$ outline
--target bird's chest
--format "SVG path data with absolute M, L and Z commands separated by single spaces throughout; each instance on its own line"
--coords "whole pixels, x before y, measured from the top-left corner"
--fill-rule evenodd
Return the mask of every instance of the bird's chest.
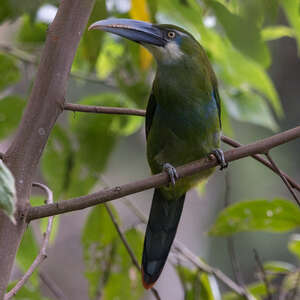
M 152 125 L 147 142 L 147 151 L 149 163 L 153 172 L 160 172 L 163 164 L 167 162 L 175 166 L 181 165 L 203 157 L 218 146 L 219 142 L 218 116 L 217 109 L 213 103 L 208 105 L 197 103 L 185 103 L 185 105 L 177 105 L 173 102 L 168 106 L 158 104 L 154 116 Z

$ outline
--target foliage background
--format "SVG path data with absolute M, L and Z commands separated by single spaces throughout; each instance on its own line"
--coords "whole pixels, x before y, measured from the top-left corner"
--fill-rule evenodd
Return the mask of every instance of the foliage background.
M 89 23 L 109 16 L 134 18 L 148 21 L 177 24 L 191 31 L 206 49 L 219 79 L 224 133 L 244 143 L 268 136 L 276 132 L 299 125 L 299 83 L 300 67 L 297 44 L 300 40 L 299 0 L 271 1 L 263 0 L 202 1 L 190 0 L 96 1 Z M 101 187 L 129 182 L 149 175 L 145 153 L 145 141 L 142 117 L 64 113 L 52 133 L 43 157 L 37 179 L 45 181 L 54 191 L 56 200 L 82 195 Z M 133 267 L 103 207 L 91 209 L 56 217 L 56 228 L 48 258 L 40 270 L 62 289 L 67 298 L 78 299 L 96 298 L 101 290 L 103 299 L 139 299 L 143 294 L 138 274 Z M 226 210 L 228 221 L 218 222 L 212 233 L 227 235 L 233 232 L 232 226 L 226 226 L 237 216 L 234 236 L 237 254 L 245 281 L 251 283 L 258 280 L 255 274 L 256 266 L 252 249 L 258 249 L 263 261 L 284 261 L 291 265 L 283 265 L 288 270 L 296 268 L 298 261 L 288 248 L 288 244 L 299 227 L 297 208 L 288 202 L 267 202 L 275 198 L 291 198 L 279 178 L 249 158 L 231 164 L 229 170 L 231 203 L 260 199 L 264 209 L 258 209 L 257 202 L 242 202 L 231 215 Z M 67 101 L 85 104 L 145 108 L 155 70 L 155 63 L 146 51 L 133 43 L 99 32 L 85 32 L 72 68 Z M 5 151 L 17 126 L 34 80 L 36 68 L 46 36 L 47 25 L 60 1 L 23 1 L 3 0 L 0 5 L 0 150 Z M 212 265 L 231 275 L 231 267 L 225 238 L 207 234 L 224 206 L 224 173 L 216 172 L 202 193 L 201 188 L 189 193 L 177 237 L 191 250 Z M 163 299 L 182 299 L 186 290 L 186 299 L 218 299 L 218 288 L 211 281 L 185 269 L 176 272 L 170 262 L 156 285 Z M 139 258 L 141 254 L 143 225 L 122 201 L 115 201 L 114 205 L 120 221 Z M 41 239 L 40 228 L 46 225 L 44 221 L 35 223 L 25 236 L 18 255 L 14 279 L 27 269 L 37 252 L 36 243 Z M 300 144 L 298 140 L 272 151 L 275 161 L 294 178 L 299 178 L 299 159 Z M 53 297 L 37 273 L 17 298 L 23 300 L 27 293 L 33 299 L 40 299 L 42 294 L 49 299 Z M 129 197 L 148 215 L 152 191 Z M 199 293 L 190 282 L 199 280 L 203 287 Z M 32 205 L 42 204 L 42 198 L 37 195 L 32 198 Z M 289 248 L 299 255 L 296 241 Z M 286 292 L 293 285 L 285 283 Z M 177 260 L 171 256 L 170 261 L 177 265 Z M 251 223 L 246 212 L 252 213 Z M 283 213 L 274 214 L 279 207 Z M 283 223 L 287 218 L 290 222 L 289 226 Z M 223 296 L 225 289 L 220 285 Z

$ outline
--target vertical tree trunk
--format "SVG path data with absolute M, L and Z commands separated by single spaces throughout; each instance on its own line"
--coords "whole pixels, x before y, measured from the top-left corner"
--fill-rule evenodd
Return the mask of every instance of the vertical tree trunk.
M 19 224 L 15 227 L 4 214 L 0 213 L 0 300 L 3 298 L 9 279 L 16 253 L 26 226 L 25 222 L 26 210 L 29 205 L 29 199 L 33 177 L 35 174 L 37 167 L 52 128 L 62 110 L 70 70 L 75 53 L 82 34 L 84 30 L 93 6 L 94 0 L 62 0 L 55 18 L 49 28 L 45 45 L 33 89 L 16 135 L 12 143 L 5 156 L 5 162 L 15 176 L 17 192 L 17 209 L 16 218 Z

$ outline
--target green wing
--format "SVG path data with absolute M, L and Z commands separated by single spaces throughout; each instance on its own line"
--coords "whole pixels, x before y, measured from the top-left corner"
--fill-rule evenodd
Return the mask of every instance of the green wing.
M 152 92 L 151 94 L 147 105 L 146 112 L 146 119 L 145 124 L 146 137 L 147 139 L 152 123 L 156 108 L 157 104 L 154 96 Z

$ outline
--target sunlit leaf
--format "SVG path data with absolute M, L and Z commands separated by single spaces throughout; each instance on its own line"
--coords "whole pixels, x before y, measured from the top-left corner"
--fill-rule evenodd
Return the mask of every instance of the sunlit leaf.
M 258 282 L 246 286 L 247 289 L 251 294 L 252 295 L 256 297 L 252 300 L 259 299 L 264 299 L 261 297 L 264 297 L 267 293 L 267 291 L 264 282 Z M 222 294 L 222 300 L 244 300 L 245 298 L 244 296 L 240 296 L 237 294 L 232 292 L 228 292 L 224 294 Z
M 20 74 L 19 69 L 16 63 L 15 59 L 7 55 L 3 54 L 0 53 L 0 91 L 9 86 L 17 82 L 20 78 Z
M 284 232 L 300 227 L 300 212 L 296 205 L 289 201 L 282 199 L 275 199 L 271 201 L 265 200 L 255 200 L 239 202 L 228 207 L 219 214 L 215 223 L 211 229 L 210 234 L 218 236 L 227 236 L 239 232 L 251 231 Z
M 291 0 L 285 0 L 280 2 L 282 7 L 283 7 L 285 13 L 290 24 L 293 28 L 295 31 L 295 35 L 297 39 L 298 45 L 298 54 L 300 51 L 300 16 L 299 12 L 300 8 L 300 3 L 299 1 Z
M 292 28 L 285 26 L 271 26 L 269 27 L 265 27 L 262 31 L 262 36 L 265 41 L 268 41 L 278 39 L 284 37 L 293 37 L 295 34 L 294 30 Z
M 129 13 L 130 17 L 133 19 L 149 22 L 151 22 L 151 17 L 148 9 L 147 0 L 132 0 L 131 3 L 131 9 Z M 152 60 L 152 56 L 146 49 L 141 46 L 140 49 L 140 63 L 141 67 L 143 70 L 147 70 L 151 64 Z
M 6 166 L 0 158 L 0 210 L 4 211 L 5 214 L 10 218 L 13 223 L 15 223 L 14 215 L 15 209 L 15 196 L 16 198 L 15 182 L 14 178 L 10 171 Z
M 299 260 L 300 258 L 300 234 L 293 234 L 288 244 L 288 247 L 290 251 L 298 257 Z
M 110 36 L 108 35 L 103 39 L 103 43 L 102 50 L 97 60 L 96 64 L 96 68 L 97 74 L 99 78 L 103 79 L 109 76 L 115 69 L 119 64 L 119 60 L 120 60 L 124 52 L 124 47 L 125 46 L 120 43 L 116 42 L 117 41 Z
M 263 264 L 264 268 L 266 271 L 270 271 L 278 273 L 285 272 L 290 272 L 294 270 L 295 268 L 295 266 L 289 263 L 281 261 L 269 261 Z
M 19 247 L 16 258 L 18 266 L 23 271 L 21 272 L 26 272 L 34 261 L 38 254 L 39 250 L 38 246 L 31 228 L 29 227 L 28 227 L 23 236 L 20 247 Z M 35 286 L 39 285 L 38 284 L 38 276 L 36 271 L 35 271 L 30 278 L 30 282 Z

